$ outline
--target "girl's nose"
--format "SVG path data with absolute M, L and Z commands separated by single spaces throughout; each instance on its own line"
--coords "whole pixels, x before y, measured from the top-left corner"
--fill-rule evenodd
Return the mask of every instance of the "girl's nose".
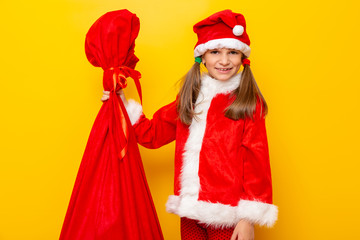
M 220 63 L 220 64 L 225 65 L 229 64 L 229 56 L 226 54 L 221 54 Z

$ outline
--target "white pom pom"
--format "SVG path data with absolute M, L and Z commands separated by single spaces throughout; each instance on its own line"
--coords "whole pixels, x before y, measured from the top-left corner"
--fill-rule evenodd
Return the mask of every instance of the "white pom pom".
M 240 25 L 236 25 L 233 29 L 233 34 L 236 36 L 240 36 L 242 35 L 244 31 L 244 27 Z

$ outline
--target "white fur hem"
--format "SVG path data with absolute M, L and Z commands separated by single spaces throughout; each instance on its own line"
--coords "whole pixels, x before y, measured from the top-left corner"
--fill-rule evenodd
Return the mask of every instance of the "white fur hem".
M 202 44 L 199 44 L 194 50 L 194 57 L 197 57 L 203 55 L 207 50 L 221 48 L 226 48 L 235 49 L 240 51 L 248 57 L 250 56 L 251 49 L 248 45 L 236 39 L 232 38 L 224 38 L 222 39 L 214 39 Z
M 126 110 L 128 114 L 131 124 L 134 125 L 139 119 L 143 113 L 142 105 L 136 102 L 135 100 L 131 99 L 127 101 L 129 102 L 128 103 L 126 107 Z
M 275 205 L 256 201 L 240 200 L 237 206 L 232 206 L 219 203 L 212 203 L 203 201 L 199 201 L 192 198 L 176 196 L 177 195 L 170 195 L 165 207 L 169 213 L 173 213 L 179 215 L 179 216 L 197 220 L 208 225 L 221 228 L 224 227 L 234 227 L 242 219 L 246 219 L 253 223 L 269 227 L 273 226 L 277 219 L 278 209 Z

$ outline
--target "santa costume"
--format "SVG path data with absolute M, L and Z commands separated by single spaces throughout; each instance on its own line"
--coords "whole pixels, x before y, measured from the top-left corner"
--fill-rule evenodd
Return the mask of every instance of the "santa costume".
M 183 218 L 194 219 L 208 226 L 219 227 L 234 227 L 242 219 L 261 225 L 272 226 L 277 219 L 277 208 L 272 202 L 272 187 L 268 148 L 264 115 L 259 101 L 252 118 L 235 120 L 225 117 L 224 112 L 233 100 L 232 91 L 239 86 L 241 78 L 241 72 L 226 81 L 219 81 L 204 73 L 201 78 L 201 88 L 195 106 L 195 113 L 199 113 L 192 121 L 190 125 L 185 125 L 180 121 L 177 110 L 177 100 L 163 107 L 156 112 L 151 120 L 145 117 L 140 104 L 130 99 L 126 108 L 134 128 L 138 143 L 148 148 L 158 148 L 176 139 L 174 189 L 174 195 L 169 196 L 166 206 L 168 212 L 176 214 Z M 194 57 L 200 56 L 210 49 L 221 48 L 228 48 L 240 50 L 248 57 L 250 53 L 250 41 L 246 31 L 246 25 L 243 15 L 226 10 L 209 17 L 193 26 L 198 36 L 198 42 L 195 47 Z

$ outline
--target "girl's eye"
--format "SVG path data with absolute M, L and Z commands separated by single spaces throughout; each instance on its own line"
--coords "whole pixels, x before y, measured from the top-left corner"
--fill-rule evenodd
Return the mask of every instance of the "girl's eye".
M 237 51 L 230 51 L 230 54 L 234 54 L 235 55 L 240 53 Z
M 214 50 L 209 53 L 214 54 L 216 54 L 220 52 L 216 50 L 215 50 Z

